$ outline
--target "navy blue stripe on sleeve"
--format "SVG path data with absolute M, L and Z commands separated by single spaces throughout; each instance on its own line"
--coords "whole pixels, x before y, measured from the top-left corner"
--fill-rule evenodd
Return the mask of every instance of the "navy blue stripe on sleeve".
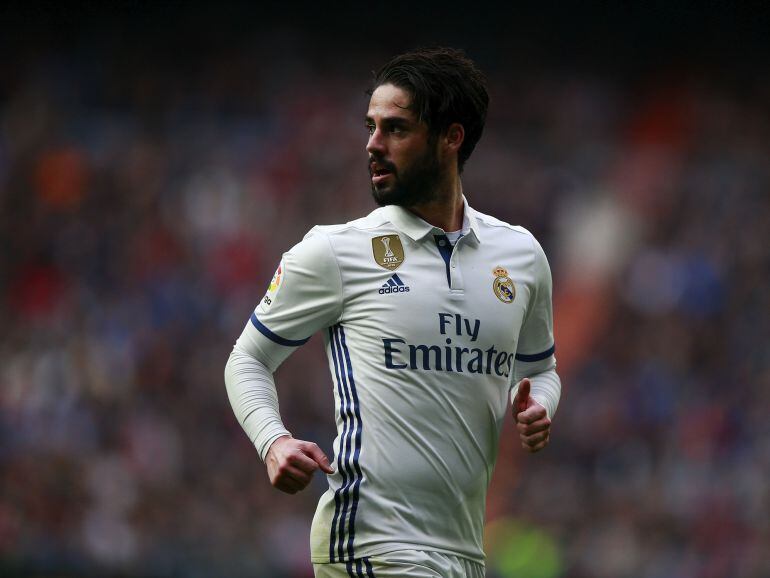
M 302 345 L 308 341 L 311 337 L 299 340 L 292 340 L 284 338 L 274 333 L 262 323 L 259 320 L 253 312 L 251 318 L 252 324 L 265 336 L 276 343 L 285 346 L 289 346 L 293 347 Z
M 516 361 L 533 362 L 540 361 L 545 359 L 549 357 L 555 353 L 555 343 L 552 347 L 545 351 L 537 354 L 525 355 L 527 354 L 516 354 L 515 357 Z

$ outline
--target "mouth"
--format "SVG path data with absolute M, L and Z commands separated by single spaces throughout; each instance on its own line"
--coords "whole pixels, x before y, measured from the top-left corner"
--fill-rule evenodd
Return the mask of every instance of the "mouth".
M 371 179 L 372 183 L 376 185 L 388 179 L 392 174 L 390 171 L 385 170 L 376 171 L 372 172 Z
M 386 180 L 393 174 L 393 170 L 389 168 L 384 164 L 372 162 L 369 166 L 369 170 L 371 178 L 372 183 L 375 185 Z

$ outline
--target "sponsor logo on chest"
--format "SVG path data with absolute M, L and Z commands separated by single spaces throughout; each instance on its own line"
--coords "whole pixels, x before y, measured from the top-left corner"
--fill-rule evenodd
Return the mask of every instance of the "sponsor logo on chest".
M 410 291 L 410 287 L 404 284 L 404 283 L 397 274 L 393 274 L 380 288 L 378 292 L 382 295 L 384 294 L 403 293 Z

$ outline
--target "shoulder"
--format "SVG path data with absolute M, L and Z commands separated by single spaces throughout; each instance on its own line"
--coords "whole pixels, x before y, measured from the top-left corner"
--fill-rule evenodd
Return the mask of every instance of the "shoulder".
M 322 241 L 327 247 L 338 259 L 342 257 L 354 257 L 360 249 L 361 243 L 368 243 L 373 236 L 391 233 L 395 231 L 394 226 L 388 218 L 384 211 L 378 208 L 367 216 L 344 223 L 332 225 L 317 225 L 307 233 L 303 242 L 311 240 L 317 243 Z
M 317 225 L 310 230 L 305 237 L 305 239 L 314 236 L 322 236 L 328 239 L 334 239 L 348 235 L 365 234 L 388 225 L 389 221 L 387 217 L 382 209 L 377 209 L 365 216 L 345 223 L 329 225 Z
M 495 241 L 499 238 L 531 244 L 537 244 L 535 237 L 529 230 L 522 226 L 514 225 L 487 214 L 471 208 L 472 213 L 478 222 L 481 229 L 487 234 L 492 235 Z
M 510 224 L 495 217 L 480 212 L 475 209 L 471 209 L 484 236 L 496 244 L 502 244 L 530 254 L 532 266 L 540 269 L 549 267 L 543 248 L 532 232 L 522 226 Z
M 318 261 L 322 264 L 329 264 L 335 262 L 337 267 L 341 266 L 341 260 L 345 263 L 360 254 L 360 247 L 362 242 L 383 231 L 392 232 L 393 226 L 381 210 L 377 209 L 367 216 L 344 223 L 328 225 L 317 225 L 310 229 L 299 243 L 290 249 L 288 253 L 308 263 Z

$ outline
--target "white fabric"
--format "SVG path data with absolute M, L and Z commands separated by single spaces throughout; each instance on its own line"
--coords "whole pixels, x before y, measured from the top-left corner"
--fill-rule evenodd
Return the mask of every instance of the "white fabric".
M 451 245 L 455 245 L 460 237 L 466 233 L 463 231 L 455 231 L 453 232 L 446 232 L 445 235 L 450 243 Z
M 324 564 L 314 564 L 314 572 L 315 578 L 348 578 L 352 576 L 364 578 L 485 578 L 485 565 L 464 558 L 431 551 L 407 550 L 399 550 L 378 556 L 361 558 L 346 563 Z
M 445 263 L 433 235 L 445 233 L 398 206 L 381 207 L 364 218 L 342 225 L 314 228 L 303 240 L 284 255 L 276 278 L 238 340 L 231 366 L 244 372 L 242 353 L 258 359 L 272 372 L 302 341 L 322 329 L 332 378 L 338 436 L 334 442 L 336 472 L 328 477 L 330 489 L 321 497 L 310 534 L 313 563 L 338 562 L 403 549 L 435 551 L 483 562 L 482 540 L 486 493 L 497 455 L 499 437 L 513 384 L 525 376 L 532 378 L 532 396 L 554 416 L 560 389 L 553 353 L 550 270 L 542 248 L 528 231 L 474 211 L 465 203 L 467 233 L 459 239 Z M 272 385 L 263 375 L 242 373 L 248 382 L 232 387 L 235 410 L 260 452 L 283 431 Z M 405 260 L 391 271 L 377 264 L 372 251 L 378 236 L 398 234 Z M 515 295 L 498 296 L 493 287 L 496 278 L 511 280 Z M 528 359 L 514 362 L 514 354 Z
M 225 381 L 229 400 L 239 422 L 258 451 L 263 462 L 273 441 L 281 436 L 290 434 L 281 421 L 277 394 L 272 373 L 260 360 L 244 351 L 236 344 L 225 367 Z

